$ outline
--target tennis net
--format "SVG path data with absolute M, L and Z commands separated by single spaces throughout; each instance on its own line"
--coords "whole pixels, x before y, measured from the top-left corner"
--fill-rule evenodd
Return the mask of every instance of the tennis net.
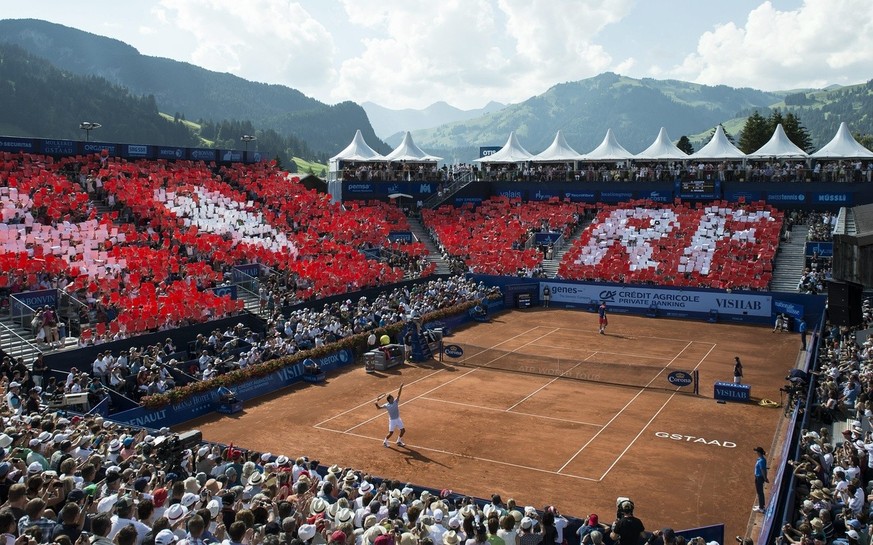
M 442 349 L 441 360 L 449 364 L 582 381 L 640 388 L 665 390 L 673 392 L 698 393 L 699 376 L 696 370 L 671 368 L 668 364 L 645 364 L 618 361 L 621 358 L 609 359 L 604 354 L 596 353 L 592 356 L 575 358 L 561 358 L 540 354 L 501 350 L 497 348 L 489 348 L 463 343 L 445 343 Z

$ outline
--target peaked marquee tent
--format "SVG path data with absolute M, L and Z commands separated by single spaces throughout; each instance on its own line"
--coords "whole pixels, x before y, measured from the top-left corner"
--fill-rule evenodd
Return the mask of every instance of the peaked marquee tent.
M 608 129 L 604 138 L 600 145 L 590 152 L 582 156 L 582 160 L 587 161 L 620 161 L 633 159 L 634 155 L 629 152 L 619 144 L 611 128 Z
M 533 162 L 569 162 L 581 160 L 582 156 L 571 147 L 567 143 L 563 135 L 561 130 L 558 130 L 552 144 L 542 152 L 536 155 L 532 159 Z
M 406 161 L 407 162 L 436 162 L 442 160 L 442 158 L 428 154 L 422 150 L 415 144 L 409 131 L 407 131 L 401 143 L 392 152 L 385 156 L 386 160 L 394 162 Z
M 689 157 L 691 159 L 742 159 L 747 156 L 729 141 L 724 131 L 723 127 L 719 124 L 712 139 L 702 148 Z
M 665 128 L 661 127 L 657 137 L 651 145 L 643 151 L 636 155 L 636 159 L 667 160 L 681 160 L 688 159 L 688 155 L 672 143 Z
M 338 161 L 362 162 L 379 161 L 384 161 L 385 157 L 372 149 L 365 141 L 360 130 L 357 130 L 353 139 L 347 147 L 330 159 L 331 162 Z
M 511 132 L 507 141 L 503 147 L 492 155 L 472 160 L 480 163 L 520 163 L 530 161 L 534 156 L 520 145 L 514 131 Z
M 750 158 L 766 158 L 805 159 L 809 155 L 793 143 L 787 136 L 781 123 L 777 126 L 771 138 L 760 148 L 754 152 L 747 155 Z
M 849 130 L 846 122 L 842 122 L 837 132 L 830 142 L 817 151 L 810 155 L 812 158 L 823 159 L 846 159 L 873 158 L 873 151 L 869 150 L 857 142 L 852 135 Z

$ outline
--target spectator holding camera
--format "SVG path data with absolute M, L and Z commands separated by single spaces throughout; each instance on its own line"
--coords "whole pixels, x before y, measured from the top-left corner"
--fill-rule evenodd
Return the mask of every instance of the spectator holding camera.
M 625 498 L 620 498 L 618 504 L 617 519 L 613 525 L 610 536 L 613 541 L 618 540 L 623 545 L 643 545 L 647 540 L 644 525 L 640 519 L 634 516 L 634 506 L 633 502 Z

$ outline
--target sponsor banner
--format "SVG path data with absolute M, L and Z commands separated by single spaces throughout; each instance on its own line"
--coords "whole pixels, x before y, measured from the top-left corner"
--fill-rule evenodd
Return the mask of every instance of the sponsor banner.
M 156 158 L 160 159 L 173 160 L 180 160 L 185 158 L 185 148 L 174 147 L 158 146 L 156 153 Z
M 681 387 L 689 386 L 693 384 L 694 380 L 692 372 L 684 371 L 674 371 L 668 374 L 667 380 L 670 384 Z
M 511 199 L 519 199 L 526 200 L 528 195 L 528 191 L 523 189 L 507 189 L 505 190 L 500 190 L 496 192 L 496 196 L 505 197 Z
M 455 197 L 453 200 L 454 206 L 459 207 L 465 204 L 472 204 L 476 206 L 480 205 L 483 201 L 483 197 Z
M 802 203 L 806 202 L 807 196 L 805 192 L 767 192 L 766 200 L 770 203 Z
M 805 248 L 805 255 L 808 256 L 818 255 L 820 257 L 833 257 L 833 242 L 807 242 Z
M 853 206 L 853 194 L 848 192 L 827 192 L 825 193 L 811 193 L 811 199 L 814 204 L 837 204 L 843 206 Z
M 243 162 L 243 151 L 233 150 L 220 150 L 219 155 L 222 162 Z
M 69 140 L 42 140 L 42 153 L 49 155 L 76 155 L 76 142 Z
M 146 158 L 151 156 L 150 151 L 150 146 L 146 145 L 139 145 L 129 144 L 123 146 L 122 156 L 132 158 Z
M 804 306 L 798 303 L 789 302 L 780 300 L 774 300 L 773 305 L 773 309 L 774 313 L 779 314 L 783 313 L 791 317 L 796 321 L 803 320 L 804 318 Z
M 37 144 L 37 140 L 23 138 L 5 137 L 0 137 L 0 151 L 9 152 L 17 152 L 36 153 L 38 149 Z
M 702 200 L 719 199 L 721 196 L 721 184 L 719 180 L 713 180 L 708 178 L 699 180 L 677 180 L 674 185 L 674 191 L 679 198 L 687 200 Z
M 191 160 L 198 161 L 211 162 L 216 160 L 217 153 L 215 149 L 206 149 L 195 148 L 191 149 L 188 149 L 189 159 Z
M 556 191 L 552 191 L 544 189 L 539 189 L 534 192 L 529 194 L 530 200 L 537 201 L 546 201 L 553 198 L 557 198 L 560 199 L 561 193 Z
M 624 192 L 610 191 L 600 191 L 600 201 L 607 203 L 617 203 L 632 200 L 634 196 L 633 192 L 629 191 Z
M 261 268 L 258 263 L 251 263 L 247 264 L 244 264 L 233 266 L 234 272 L 238 271 L 243 273 L 248 276 L 257 278 L 260 274 Z
M 113 420 L 126 424 L 154 428 L 173 426 L 215 411 L 219 402 L 218 387 L 214 390 L 193 396 L 176 404 L 157 410 L 152 410 L 141 407 L 113 415 Z M 304 373 L 304 366 L 302 361 L 294 365 L 283 368 L 263 377 L 259 377 L 229 388 L 240 401 L 246 401 L 259 397 L 295 383 L 301 381 Z M 320 364 L 323 371 L 330 372 L 350 364 L 354 361 L 353 353 L 347 348 L 314 360 Z
M 12 316 L 20 316 L 29 314 L 30 310 L 26 307 L 36 310 L 47 305 L 53 308 L 57 308 L 58 302 L 57 290 L 51 289 L 49 290 L 43 290 L 17 293 L 10 297 Z
M 570 200 L 572 202 L 590 202 L 592 203 L 597 202 L 597 197 L 596 192 L 592 191 L 566 191 L 563 193 L 563 197 Z
M 102 154 L 105 149 L 108 155 L 114 157 L 120 155 L 121 146 L 113 143 L 97 142 L 86 142 L 81 144 L 84 155 L 95 154 Z
M 392 242 L 401 242 L 412 243 L 414 240 L 413 234 L 409 231 L 390 231 L 388 235 L 388 240 Z
M 349 183 L 345 186 L 344 193 L 375 193 L 375 188 L 373 183 L 361 182 L 353 182 Z
M 237 299 L 237 285 L 230 285 L 228 286 L 220 286 L 212 288 L 212 292 L 219 297 L 229 296 L 233 300 Z
M 367 259 L 377 260 L 377 261 L 381 259 L 381 248 L 370 248 L 368 249 L 361 249 L 360 251 L 364 254 Z
M 551 290 L 553 303 L 566 303 L 593 307 L 603 300 L 610 307 L 647 311 L 653 308 L 666 312 L 695 313 L 708 313 L 713 309 L 720 314 L 745 316 L 770 317 L 772 313 L 772 297 L 768 295 L 739 294 L 716 291 L 691 291 L 632 286 L 604 286 L 600 284 L 576 284 L 556 282 L 541 282 L 541 293 L 546 286 Z
M 458 345 L 451 344 L 445 346 L 443 351 L 445 355 L 451 358 L 458 358 L 462 357 L 464 353 L 463 348 Z
M 751 387 L 746 384 L 738 384 L 723 382 L 716 382 L 714 386 L 714 398 L 721 401 L 744 402 L 749 402 L 751 398 Z
M 725 200 L 732 202 L 747 203 L 762 200 L 763 196 L 761 192 L 757 191 L 727 191 L 725 194 Z
M 479 146 L 479 158 L 487 157 L 492 155 L 501 149 L 502 149 L 502 146 Z
M 561 237 L 561 233 L 552 232 L 548 232 L 542 233 L 535 233 L 535 243 L 538 245 L 544 244 L 543 245 L 553 244 L 557 239 Z
M 424 328 L 431 329 L 441 328 L 445 331 L 451 331 L 460 326 L 472 321 L 473 319 L 471 312 L 467 312 L 423 324 Z M 488 314 L 505 309 L 505 303 L 503 299 L 496 301 L 487 301 Z
M 668 203 L 673 201 L 673 196 L 672 192 L 656 191 L 639 191 L 638 194 L 638 198 L 651 200 L 652 202 Z

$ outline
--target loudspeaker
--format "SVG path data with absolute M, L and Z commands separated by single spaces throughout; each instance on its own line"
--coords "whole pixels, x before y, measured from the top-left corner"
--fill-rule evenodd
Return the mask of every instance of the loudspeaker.
M 851 282 L 841 282 L 832 280 L 828 282 L 828 317 L 831 323 L 840 326 L 851 326 L 860 325 L 862 321 L 862 309 L 863 285 Z

